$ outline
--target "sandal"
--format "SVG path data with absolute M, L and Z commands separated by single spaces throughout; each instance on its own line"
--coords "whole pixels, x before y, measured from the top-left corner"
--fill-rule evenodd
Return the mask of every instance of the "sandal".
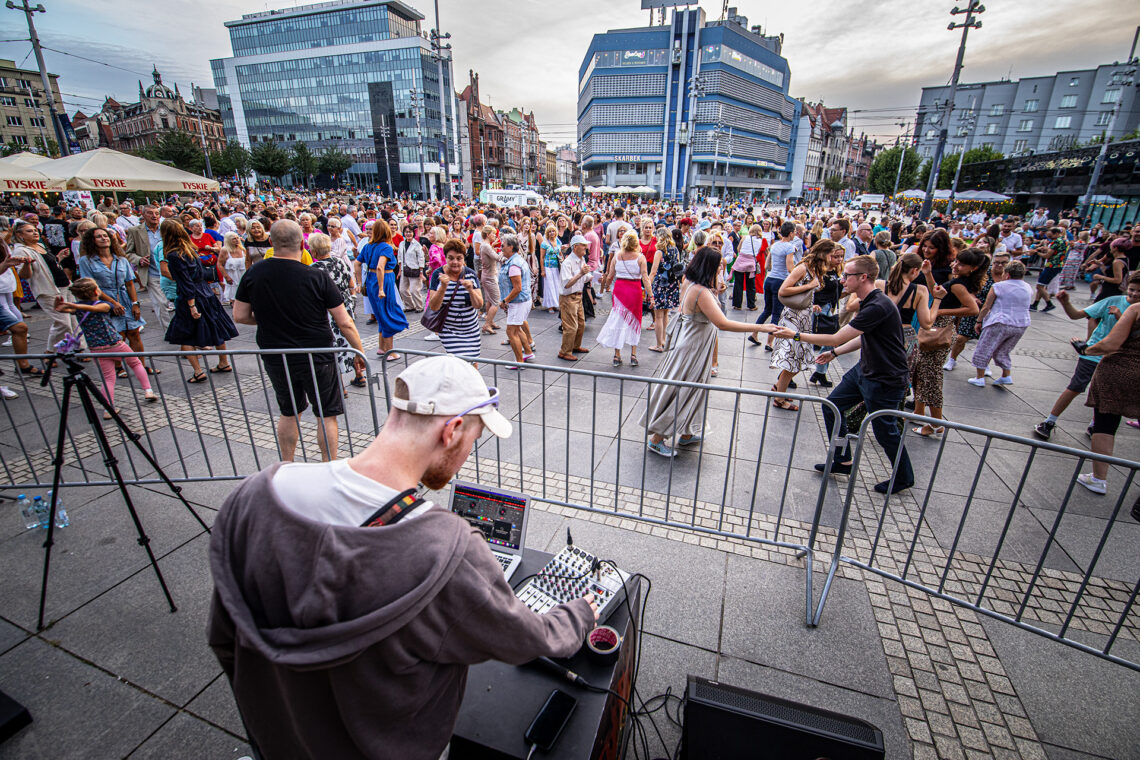
M 918 427 L 912 428 L 912 432 L 918 435 L 925 437 L 941 438 L 945 431 L 945 427 L 941 426 L 935 427 L 928 424 Z
M 366 379 L 362 377 L 358 377 L 351 380 L 349 384 L 355 387 L 366 387 L 367 383 Z
M 665 346 L 652 346 L 647 350 L 653 351 L 659 353 L 663 353 L 665 350 Z
M 146 367 L 146 371 L 148 375 L 152 375 L 152 376 L 161 374 L 161 370 L 153 367 Z
M 773 405 L 781 409 L 789 411 L 798 412 L 799 410 L 799 406 L 790 400 L 783 398 L 773 399 Z
M 19 367 L 20 373 L 26 375 L 38 376 L 43 374 L 43 371 L 33 366 L 30 365 L 25 367 Z M 52 366 L 54 366 L 54 359 L 53 362 Z
M 630 361 L 630 366 L 639 366 L 637 357 L 635 356 L 631 356 Z
M 387 355 L 386 360 L 387 362 L 397 361 L 402 358 L 400 354 L 396 353 L 391 353 Z
M 718 377 L 719 373 L 719 368 L 717 367 L 712 367 L 710 373 L 712 377 Z
M 128 376 L 126 369 L 120 369 L 117 373 L 117 377 L 121 379 L 123 378 L 127 378 Z
M 214 367 L 209 370 L 210 373 L 229 373 L 233 371 L 233 366 L 228 364 L 224 366 L 220 365 Z
M 110 420 L 113 418 L 111 412 L 107 411 L 104 411 L 103 416 L 103 420 Z M 119 414 L 122 410 L 118 408 L 114 409 L 115 414 Z
M 617 367 L 622 366 L 622 361 L 620 357 L 615 357 L 612 362 L 612 366 Z
M 208 379 L 206 373 L 200 372 L 194 375 L 189 379 L 185 382 L 195 384 L 204 382 Z

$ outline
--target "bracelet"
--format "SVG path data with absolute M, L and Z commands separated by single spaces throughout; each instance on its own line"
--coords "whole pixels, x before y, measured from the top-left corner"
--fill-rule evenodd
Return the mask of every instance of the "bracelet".
M 140 305 L 139 302 L 140 301 L 132 301 L 131 304 L 132 306 L 136 306 Z

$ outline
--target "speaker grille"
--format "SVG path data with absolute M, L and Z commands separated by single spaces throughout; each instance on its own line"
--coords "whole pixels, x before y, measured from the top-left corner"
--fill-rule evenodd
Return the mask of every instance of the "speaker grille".
M 845 719 L 836 715 L 793 704 L 782 700 L 703 681 L 695 681 L 693 694 L 698 699 L 721 705 L 727 708 L 792 725 L 805 727 L 821 732 L 870 745 L 877 744 L 875 731 L 863 723 Z

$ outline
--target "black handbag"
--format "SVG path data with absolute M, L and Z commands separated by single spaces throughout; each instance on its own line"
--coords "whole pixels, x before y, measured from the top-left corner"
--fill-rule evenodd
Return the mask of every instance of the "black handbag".
M 818 334 L 833 334 L 837 332 L 839 328 L 839 321 L 838 316 L 833 314 L 827 315 L 820 313 L 814 315 L 814 322 L 812 332 Z

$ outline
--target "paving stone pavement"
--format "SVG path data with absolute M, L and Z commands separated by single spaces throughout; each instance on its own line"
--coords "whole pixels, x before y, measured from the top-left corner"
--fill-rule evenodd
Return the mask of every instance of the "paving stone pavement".
M 1058 736 L 1050 725 L 1064 720 L 1042 709 L 1040 691 L 1051 688 L 1048 679 L 1061 686 L 1083 681 L 1080 666 L 1060 672 L 1030 671 L 991 633 L 994 623 L 969 610 L 843 563 L 837 574 L 837 598 L 841 588 L 868 617 L 870 634 L 856 637 L 868 662 L 879 662 L 887 690 L 876 701 L 844 681 L 844 661 L 827 661 L 831 668 L 797 666 L 753 654 L 730 643 L 758 621 L 726 616 L 727 596 L 720 603 L 720 633 L 711 639 L 685 631 L 694 622 L 680 619 L 663 628 L 647 628 L 647 647 L 671 666 L 665 671 L 647 659 L 645 681 L 654 686 L 680 688 L 684 672 L 697 672 L 763 691 L 782 683 L 783 693 L 836 709 L 850 701 L 848 712 L 872 719 L 887 735 L 888 757 L 1125 757 L 1140 741 L 1133 720 L 1140 688 L 1135 674 L 1113 665 L 1107 680 L 1121 700 L 1087 701 L 1100 707 L 1104 724 L 1119 727 L 1118 734 L 1096 745 L 1090 735 Z M 557 501 L 596 506 L 593 512 L 553 503 L 537 503 L 544 546 L 556 549 L 561 525 L 575 524 L 576 537 L 583 531 L 594 541 L 606 542 L 606 530 L 632 546 L 651 546 L 678 566 L 714 555 L 747 563 L 748 572 L 779 578 L 786 571 L 802 577 L 803 562 L 792 547 L 755 542 L 756 537 L 802 546 L 809 541 L 811 504 L 796 503 L 814 497 L 814 492 L 793 491 L 787 513 L 782 499 L 729 489 L 725 507 L 686 475 L 652 470 L 646 487 L 604 468 L 618 443 L 622 456 L 640 464 L 639 432 L 632 422 L 632 432 L 619 422 L 599 437 L 597 451 L 582 468 L 567 453 L 566 465 L 537 454 L 535 436 L 517 455 L 484 444 L 460 476 L 487 478 Z M 14 587 L 0 594 L 0 689 L 28 678 L 27 662 L 42 663 L 48 675 L 68 683 L 70 668 L 91 673 L 83 677 L 110 691 L 101 712 L 108 718 L 132 703 L 139 718 L 118 744 L 106 744 L 105 756 L 171 756 L 169 747 L 195 747 L 196 756 L 238 757 L 245 752 L 243 733 L 224 682 L 205 660 L 200 677 L 186 679 L 187 694 L 172 698 L 148 676 L 126 674 L 108 648 L 92 647 L 86 625 L 67 625 L 103 608 L 126 579 L 109 578 L 102 587 L 57 609 L 52 628 L 33 636 Z M 216 477 L 238 477 L 255 468 L 250 452 L 259 452 L 262 465 L 274 460 L 273 422 L 261 377 L 240 358 L 232 392 L 226 376 L 210 377 L 219 392 L 216 403 L 199 389 L 180 389 L 171 361 L 163 363 L 163 405 L 121 404 L 132 429 L 146 428 L 144 440 L 172 475 L 205 476 L 203 458 L 212 457 Z M 908 568 L 908 579 L 936 586 L 950 553 L 934 513 L 951 495 L 938 492 L 926 520 L 917 524 L 923 504 L 918 495 L 894 497 L 888 510 L 868 486 L 885 477 L 887 465 L 877 447 L 867 448 L 867 475 L 855 480 L 851 524 L 843 553 L 868 563 L 878 533 L 873 565 L 889 573 Z M 1003 405 L 1016 398 L 1023 407 L 1003 411 L 995 421 L 1009 424 L 1008 431 L 1025 435 L 1024 425 L 1052 401 L 1036 399 L 1062 388 L 1072 357 L 1060 348 L 1067 325 L 1036 316 L 1048 329 L 1046 338 L 1017 352 L 1033 381 L 1023 396 L 995 397 Z M 989 555 L 957 548 L 945 587 L 957 594 L 976 594 L 993 562 L 987 605 L 1006 614 L 1027 589 L 1036 563 L 1030 558 Z M 1087 567 L 1051 557 L 1025 611 L 1026 621 L 1055 626 L 1067 612 Z M 1092 575 L 1087 596 L 1073 616 L 1072 628 L 1094 637 L 1105 635 L 1124 609 L 1134 585 L 1117 572 Z M 0 442 L 7 482 L 21 482 L 34 471 L 39 477 L 52 466 L 49 439 L 55 420 L 47 413 L 39 422 L 46 435 L 9 414 L 27 447 L 24 453 Z M 721 386 L 746 388 L 767 387 L 775 373 L 766 368 L 767 360 L 725 340 L 721 347 Z M 172 634 L 154 630 L 148 619 L 161 614 L 144 567 L 137 571 L 148 601 L 117 612 L 138 629 L 142 660 L 161 659 L 154 653 Z M 804 629 L 792 614 L 778 634 L 808 642 L 844 631 L 847 600 L 830 600 L 818 630 Z M 342 433 L 340 451 L 343 456 L 371 441 L 366 392 L 350 388 L 349 415 L 355 423 L 351 434 Z M 68 447 L 69 476 L 82 477 L 74 465 L 79 458 L 93 478 L 103 471 L 93 434 L 74 424 Z M 180 546 L 160 555 L 162 564 L 190 557 L 195 587 L 208 586 L 201 535 L 185 533 Z M 47 757 L 45 738 L 38 724 L 0 748 L 0 757 Z M 836 524 L 822 524 L 816 538 L 814 562 L 818 590 L 836 545 Z M 973 389 L 953 388 L 947 374 L 948 415 L 967 420 L 978 411 Z M 233 484 L 187 483 L 189 499 L 208 513 Z M 724 481 L 754 483 L 756 463 L 728 447 Z M 531 319 L 542 356 L 556 351 L 557 318 L 536 313 Z M 25 535 L 2 531 L 12 563 L 38 560 Z M 541 400 L 558 395 L 557 381 L 545 375 L 536 384 L 529 369 L 510 383 L 538 385 L 532 394 Z M 635 421 L 644 390 L 632 380 L 623 385 L 626 419 Z M 800 444 L 822 448 L 822 419 L 813 406 L 801 419 L 815 431 Z M 90 757 L 91 737 L 86 745 L 78 740 L 62 741 L 52 757 Z M 397 348 L 439 349 L 424 339 L 422 328 L 417 325 L 397 340 Z M 549 419 L 542 439 L 552 445 L 571 433 L 590 433 Z M 29 701 L 50 716 L 59 702 L 58 696 L 25 689 Z M 1118 438 L 1118 455 L 1136 460 L 1140 447 L 1125 430 Z M 1140 617 L 1134 609 L 1120 635 L 1127 642 L 1140 642 Z M 594 345 L 583 368 L 610 370 L 606 353 Z M 619 373 L 632 377 L 649 375 L 659 358 L 645 351 L 639 373 L 625 366 Z M 54 391 L 31 385 L 14 385 L 23 395 L 49 402 Z M 1079 431 L 1089 415 L 1076 406 L 1062 419 L 1065 425 Z M 73 509 L 76 530 L 91 529 L 95 519 L 84 519 L 92 507 Z M 508 357 L 497 336 L 483 340 L 490 357 Z M 1062 645 L 1030 636 L 1029 646 L 1046 654 Z M 250 332 L 246 329 L 230 348 L 251 347 Z M 827 496 L 845 495 L 847 483 L 840 477 Z M 36 647 L 47 642 L 58 655 L 44 660 Z M 378 381 L 372 388 L 383 418 L 383 388 Z M 652 564 L 651 555 L 641 552 L 623 561 Z M 159 499 L 164 489 L 150 486 L 141 499 Z M 145 478 L 150 471 L 135 456 L 131 462 Z M 377 346 L 375 334 L 365 333 L 369 352 Z M 588 338 L 597 333 L 604 311 L 588 330 Z M 637 521 L 636 516 L 672 522 L 668 525 Z M 708 459 L 718 452 L 716 440 L 709 440 Z M 914 453 L 929 441 L 907 441 Z M 742 419 L 758 419 L 757 412 L 745 408 Z M 113 687 L 114 682 L 129 686 L 129 696 Z M 308 423 L 304 434 L 312 441 L 316 430 Z M 954 441 L 978 453 L 976 443 Z M 723 595 L 731 594 L 725 569 Z M 667 597 L 658 596 L 656 603 L 670 607 Z M 180 441 L 186 444 L 177 452 L 168 446 Z M 500 370 L 484 369 L 501 381 Z M 719 531 L 737 534 L 723 537 L 706 531 Z M 995 456 L 1017 458 L 1001 449 Z M 674 603 L 689 592 L 681 587 Z M 530 391 L 512 400 L 518 406 Z M 1076 557 L 1076 551 L 1066 547 L 1066 557 Z M 582 453 L 573 439 L 575 459 Z M 1113 530 L 1133 528 L 1123 522 Z M 572 396 L 562 391 L 561 404 Z M 606 386 L 598 394 L 615 392 Z

